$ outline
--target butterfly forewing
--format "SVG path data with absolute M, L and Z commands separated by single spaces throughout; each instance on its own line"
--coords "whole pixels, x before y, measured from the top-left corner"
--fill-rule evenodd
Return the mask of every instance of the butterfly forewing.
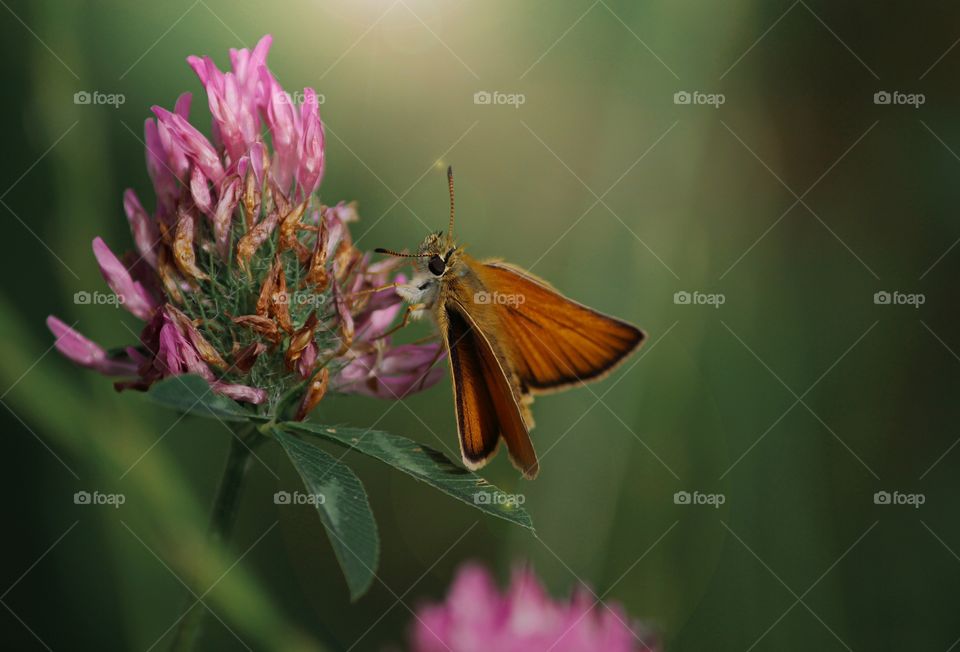
M 491 301 L 496 307 L 502 334 L 513 350 L 512 363 L 525 391 L 538 392 L 553 391 L 599 378 L 613 369 L 641 344 L 645 338 L 644 333 L 630 324 L 604 315 L 565 297 L 541 280 L 516 267 L 497 261 L 473 265 L 474 270 L 493 297 Z

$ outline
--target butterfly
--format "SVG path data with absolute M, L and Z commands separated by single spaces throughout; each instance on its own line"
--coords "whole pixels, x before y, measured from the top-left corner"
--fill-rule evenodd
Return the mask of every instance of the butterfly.
M 509 457 L 526 478 L 534 479 L 539 472 L 539 462 L 529 434 L 534 425 L 530 407 L 535 395 L 563 390 L 605 377 L 644 342 L 646 333 L 631 324 L 603 314 L 565 297 L 548 283 L 517 266 L 494 259 L 477 261 L 453 240 L 454 206 L 453 173 L 449 167 L 447 173 L 450 202 L 450 223 L 445 237 L 441 231 L 427 235 L 414 255 L 380 248 L 376 252 L 415 259 L 416 272 L 410 283 L 397 285 L 396 292 L 408 303 L 400 327 L 427 314 L 437 326 L 450 365 L 461 455 L 464 465 L 472 471 L 483 467 L 495 454 L 501 439 L 505 442 Z

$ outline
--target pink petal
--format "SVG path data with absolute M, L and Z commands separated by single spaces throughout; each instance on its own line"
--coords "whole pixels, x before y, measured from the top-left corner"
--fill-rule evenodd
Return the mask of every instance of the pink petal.
M 170 135 L 170 139 L 180 147 L 190 161 L 201 169 L 205 176 L 216 184 L 220 182 L 224 174 L 223 166 L 216 151 L 207 139 L 194 127 L 182 117 L 158 106 L 153 106 L 152 110 L 157 117 L 161 128 L 165 127 Z
M 358 340 L 369 341 L 378 337 L 388 330 L 393 323 L 402 307 L 402 303 L 399 299 L 393 305 L 378 309 L 370 310 L 369 307 L 364 311 L 363 315 L 358 318 L 358 325 L 356 331 L 356 337 Z M 393 293 L 389 291 L 385 292 Z
M 171 168 L 168 159 L 168 154 L 160 136 L 157 122 L 152 119 L 146 119 L 144 126 L 146 149 L 146 163 L 159 203 L 170 209 L 178 194 L 178 181 Z
M 222 90 L 222 74 L 209 56 L 200 57 L 193 55 L 187 57 L 188 63 L 200 80 L 201 83 L 206 89 L 211 86 L 218 90 Z
M 136 247 L 140 257 L 148 263 L 151 267 L 155 268 L 157 263 L 157 253 L 156 248 L 160 240 L 159 231 L 155 222 L 146 212 L 133 190 L 128 188 L 124 194 L 124 209 L 128 219 Z
M 164 163 L 165 167 L 170 170 L 180 184 L 185 184 L 189 172 L 190 162 L 182 140 L 172 125 L 171 120 L 158 120 L 157 127 L 161 144 L 166 157 Z M 173 118 L 177 118 L 176 114 L 166 113 Z
M 264 117 L 270 131 L 274 154 L 271 171 L 274 180 L 283 193 L 289 193 L 297 165 L 297 151 L 300 129 L 300 121 L 291 98 L 280 86 L 265 67 L 260 70 L 262 86 L 265 90 Z
M 297 363 L 297 369 L 299 374 L 304 378 L 308 378 L 312 375 L 318 356 L 318 351 L 315 342 L 310 342 L 301 354 L 300 358 Z
M 97 237 L 93 242 L 93 250 L 103 275 L 109 286 L 121 300 L 123 306 L 132 314 L 145 321 L 150 319 L 158 304 L 144 287 L 138 282 L 134 281 L 130 273 L 122 263 L 110 250 L 101 238 Z
M 111 359 L 103 348 L 83 336 L 56 317 L 51 315 L 46 320 L 47 326 L 56 338 L 55 345 L 59 352 L 72 361 L 80 365 L 97 371 L 103 374 L 115 376 L 124 375 L 136 375 L 138 366 L 132 360 Z
M 348 394 L 357 394 L 386 399 L 401 399 L 414 392 L 428 388 L 437 383 L 445 375 L 445 368 L 439 364 L 430 365 L 434 362 L 439 362 L 442 356 L 438 357 L 439 344 L 417 345 L 410 344 L 396 347 L 378 355 L 377 353 L 363 355 L 355 358 L 340 370 L 333 380 L 333 386 L 336 391 Z
M 258 142 L 250 147 L 248 160 L 258 187 L 262 187 L 265 175 L 264 165 L 266 160 L 266 149 L 262 143 Z
M 262 389 L 236 384 L 231 384 L 220 381 L 215 381 L 210 384 L 213 391 L 238 401 L 248 402 L 254 404 L 261 404 L 267 400 L 267 392 Z
M 324 140 L 323 127 L 319 117 L 317 97 L 314 90 L 310 88 L 304 88 L 305 99 L 301 109 L 301 132 L 297 150 L 298 166 L 296 175 L 298 185 L 305 196 L 313 193 L 319 185 L 323 174 L 324 164 Z
M 191 196 L 199 209 L 205 214 L 210 214 L 212 209 L 212 200 L 209 186 L 207 180 L 198 167 L 194 167 L 191 172 L 190 183 Z
M 164 313 L 163 318 L 163 324 L 160 329 L 159 342 L 159 349 L 157 353 L 157 360 L 160 366 L 160 371 L 165 375 L 197 374 L 209 381 L 214 381 L 213 374 L 187 337 L 180 329 L 173 318 Z
M 251 96 L 256 93 L 259 79 L 259 69 L 264 66 L 272 43 L 272 36 L 264 35 L 251 52 L 246 49 L 239 50 L 231 49 L 230 55 L 233 71 L 239 82 L 241 89 L 245 95 Z
M 222 189 L 213 217 L 213 228 L 217 249 L 224 259 L 229 258 L 230 240 L 233 216 L 240 196 L 240 179 L 234 179 Z
M 184 120 L 188 120 L 192 101 L 192 94 L 188 92 L 183 92 L 178 98 L 175 104 L 174 113 Z
M 503 607 L 503 602 L 491 575 L 482 565 L 475 563 L 465 563 L 458 571 L 456 576 L 451 585 L 447 602 L 447 607 L 456 619 L 475 618 L 486 626 L 492 626 L 498 618 Z

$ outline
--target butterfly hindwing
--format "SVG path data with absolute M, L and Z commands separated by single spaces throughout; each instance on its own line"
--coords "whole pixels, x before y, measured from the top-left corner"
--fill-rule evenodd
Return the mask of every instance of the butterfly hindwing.
M 529 478 L 535 477 L 539 469 L 537 460 L 517 397 L 508 376 L 510 372 L 498 358 L 492 345 L 473 319 L 454 301 L 450 301 L 444 306 L 440 323 L 447 347 L 452 377 L 462 457 L 468 468 L 475 469 L 484 465 L 494 454 L 500 437 L 504 437 L 512 462 Z

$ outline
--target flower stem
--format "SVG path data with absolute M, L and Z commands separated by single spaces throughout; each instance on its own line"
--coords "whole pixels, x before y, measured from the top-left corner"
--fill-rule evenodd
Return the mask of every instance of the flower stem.
M 249 466 L 253 447 L 262 441 L 262 437 L 257 433 L 253 424 L 248 424 L 232 437 L 225 468 L 221 478 L 211 516 L 208 537 L 211 544 L 219 547 L 229 540 L 238 513 L 239 499 L 246 470 Z M 171 649 L 175 652 L 185 652 L 193 649 L 201 629 L 206 611 L 193 600 L 194 595 L 188 595 L 188 604 L 193 605 L 181 620 L 176 632 Z

